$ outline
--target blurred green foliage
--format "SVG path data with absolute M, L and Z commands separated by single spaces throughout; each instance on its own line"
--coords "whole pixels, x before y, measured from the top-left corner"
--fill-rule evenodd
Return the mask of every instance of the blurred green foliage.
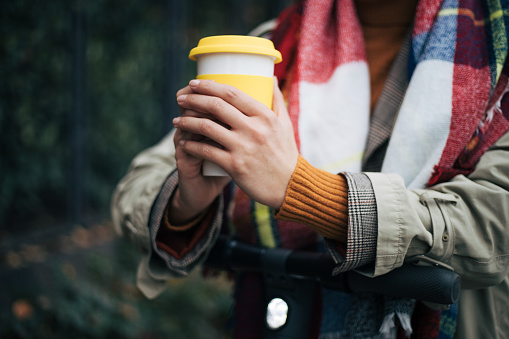
M 19 0 L 4 2 L 0 6 L 0 32 L 2 39 L 0 46 L 0 143 L 1 147 L 0 168 L 0 227 L 9 232 L 17 232 L 31 225 L 40 224 L 41 215 L 51 222 L 68 218 L 74 192 L 80 195 L 79 204 L 84 216 L 96 213 L 107 214 L 112 191 L 136 153 L 157 141 L 169 129 L 171 118 L 177 114 L 173 94 L 194 75 L 194 64 L 187 59 L 187 54 L 202 36 L 221 34 L 245 34 L 259 23 L 273 17 L 287 1 L 225 0 L 221 1 L 101 0 L 91 2 L 79 0 L 44 2 Z M 84 21 L 82 43 L 84 51 L 84 61 L 78 66 L 73 62 L 73 49 L 77 38 L 72 22 L 72 14 L 80 13 Z M 83 72 L 84 82 L 79 94 L 83 99 L 80 106 L 81 116 L 76 118 L 73 91 L 75 72 Z M 76 168 L 75 156 L 79 156 L 79 173 Z
M 28 1 L 4 2 L 0 14 L 0 32 L 2 39 L 0 46 L 1 62 L 0 66 L 0 120 L 1 155 L 0 162 L 0 210 L 1 222 L 11 221 L 16 215 L 33 214 L 43 211 L 46 199 L 52 199 L 55 205 L 65 206 L 65 172 L 66 148 L 58 146 L 66 144 L 65 123 L 66 111 L 69 105 L 67 47 L 67 18 L 65 6 L 55 2 L 43 4 Z
M 194 272 L 189 278 L 169 281 L 167 290 L 155 300 L 148 300 L 138 291 L 134 284 L 134 274 L 139 256 L 132 247 L 122 239 L 114 243 L 113 250 L 82 253 L 77 253 L 81 257 L 49 258 L 39 274 L 45 276 L 46 284 L 37 284 L 37 269 L 33 269 L 26 277 L 30 277 L 30 282 L 24 282 L 17 286 L 3 284 L 2 290 L 10 294 L 10 301 L 0 304 L 0 338 L 34 338 L 38 339 L 69 338 L 87 338 L 94 339 L 127 338 L 140 339 L 144 338 L 205 339 L 224 338 L 228 337 L 227 321 L 231 306 L 231 283 L 225 277 L 205 279 L 201 277 L 200 272 Z
M 86 247 L 81 254 L 68 258 L 69 245 L 85 248 L 88 240 L 75 234 L 87 234 L 84 228 L 72 235 L 54 236 L 65 223 L 87 225 L 83 218 L 91 216 L 107 221 L 112 191 L 137 153 L 158 141 L 169 129 L 171 118 L 176 115 L 175 92 L 194 76 L 195 64 L 187 59 L 188 52 L 204 36 L 220 34 L 245 34 L 265 20 L 273 18 L 289 0 L 226 0 L 218 1 L 196 0 L 102 0 L 92 1 L 76 0 L 44 2 L 17 0 L 0 4 L 0 224 L 0 287 L 0 338 L 217 338 L 225 336 L 224 328 L 230 307 L 231 284 L 225 280 L 204 280 L 197 271 L 189 279 L 170 281 L 168 290 L 155 300 L 146 300 L 133 284 L 140 255 L 123 239 L 112 240 L 100 250 Z M 37 244 L 40 234 L 46 234 L 52 240 L 47 247 Z M 83 48 L 83 61 L 76 63 L 76 46 Z M 77 201 L 82 212 L 78 217 L 71 215 Z M 75 21 L 77 14 L 84 22 L 78 33 Z M 82 87 L 76 87 L 76 74 L 83 76 Z M 10 249 L 13 243 L 19 243 L 20 250 Z

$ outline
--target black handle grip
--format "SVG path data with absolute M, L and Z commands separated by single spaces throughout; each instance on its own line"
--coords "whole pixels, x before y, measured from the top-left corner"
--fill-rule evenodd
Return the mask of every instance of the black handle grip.
M 348 272 L 347 279 L 347 284 L 352 290 L 360 292 L 371 292 L 400 297 L 408 298 L 443 304 L 453 304 L 458 301 L 461 282 L 459 275 L 452 271 L 443 268 L 428 266 L 418 266 L 410 264 L 406 264 L 401 267 L 381 276 L 374 278 L 367 277 L 355 272 Z
M 456 273 L 446 269 L 432 266 L 419 266 L 407 264 L 384 275 L 372 279 L 355 272 L 351 271 L 335 276 L 330 275 L 335 262 L 329 255 L 322 253 L 307 252 L 282 249 L 268 249 L 246 244 L 224 236 L 220 236 L 215 246 L 211 251 L 205 265 L 217 269 L 241 272 L 246 271 L 261 272 L 264 268 L 274 266 L 268 261 L 284 259 L 284 268 L 286 272 L 281 272 L 290 276 L 318 280 L 326 287 L 347 292 L 370 292 L 443 304 L 452 304 L 457 302 L 461 285 L 461 279 Z

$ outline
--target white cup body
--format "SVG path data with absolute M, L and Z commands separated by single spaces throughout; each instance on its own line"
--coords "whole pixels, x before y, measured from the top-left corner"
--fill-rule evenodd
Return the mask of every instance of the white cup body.
M 274 57 L 265 55 L 258 54 L 236 53 L 229 52 L 227 53 L 213 53 L 197 55 L 197 75 L 212 74 L 230 74 L 253 75 L 273 77 L 274 69 Z

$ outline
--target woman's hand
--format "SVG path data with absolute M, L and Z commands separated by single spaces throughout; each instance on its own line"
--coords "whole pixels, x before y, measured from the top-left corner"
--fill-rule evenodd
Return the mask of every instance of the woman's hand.
M 192 80 L 187 88 L 179 93 L 177 99 L 179 105 L 185 113 L 179 118 L 174 119 L 174 125 L 181 136 L 178 141 L 177 152 L 186 159 L 195 159 L 194 163 L 187 162 L 193 176 L 200 174 L 198 166 L 201 166 L 201 159 L 212 161 L 228 172 L 239 187 L 254 200 L 271 207 L 278 208 L 282 205 L 288 184 L 298 159 L 298 151 L 295 141 L 292 127 L 281 92 L 275 83 L 274 88 L 274 112 L 258 101 L 234 87 L 204 80 Z M 205 141 L 211 139 L 212 143 Z
M 179 174 L 179 181 L 178 186 L 170 202 L 169 211 L 169 220 L 171 224 L 177 225 L 185 223 L 191 220 L 209 207 L 215 199 L 222 191 L 225 186 L 230 182 L 231 178 L 227 177 L 206 177 L 201 174 L 201 169 L 203 160 L 183 151 L 181 145 L 189 140 L 204 142 L 203 136 L 198 135 L 177 129 L 174 138 L 174 142 L 176 149 L 175 155 Z M 181 108 L 181 117 L 210 118 L 210 115 L 198 113 L 191 110 L 186 110 Z M 177 92 L 177 97 L 195 92 L 188 86 Z

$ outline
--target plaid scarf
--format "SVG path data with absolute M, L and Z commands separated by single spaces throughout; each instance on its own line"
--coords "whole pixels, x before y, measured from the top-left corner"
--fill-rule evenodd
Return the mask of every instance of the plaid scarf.
M 509 71 L 505 66 L 508 47 L 508 24 L 507 1 L 477 1 L 421 0 L 418 6 L 413 30 L 409 72 L 410 84 L 398 116 L 382 171 L 400 173 L 409 187 L 424 187 L 449 180 L 456 175 L 471 173 L 482 154 L 509 129 L 507 88 Z M 279 25 L 271 38 L 282 53 L 284 62 L 277 65 L 275 72 L 289 99 L 289 109 L 302 155 L 315 166 L 337 172 L 329 163 L 338 158 L 336 145 L 353 145 L 355 140 L 348 141 L 348 134 L 338 130 L 333 121 L 323 123 L 336 129 L 336 136 L 341 140 L 327 137 L 317 121 L 309 128 L 305 124 L 316 117 L 323 106 L 327 111 L 336 102 L 334 115 L 348 114 L 340 122 L 357 132 L 363 128 L 367 115 L 365 103 L 357 104 L 360 96 L 364 101 L 368 89 L 355 87 L 365 85 L 367 80 L 358 80 L 367 76 L 364 69 L 348 77 L 348 89 L 356 91 L 354 97 L 336 92 L 344 90 L 340 80 L 334 80 L 338 73 L 354 72 L 353 67 L 362 68 L 365 63 L 362 35 L 352 0 L 332 1 L 307 0 L 290 7 L 281 15 Z M 307 96 L 316 96 L 313 90 L 307 91 L 312 85 L 321 86 L 334 87 L 332 98 L 329 90 L 315 100 L 315 106 L 308 103 Z M 315 153 L 313 149 L 323 149 L 328 143 L 322 139 L 331 140 L 334 156 L 323 155 L 327 160 L 316 160 L 317 154 L 306 156 L 306 152 Z M 341 171 L 346 171 L 354 158 L 358 160 L 356 148 L 339 160 Z M 309 139 L 315 148 L 304 145 Z M 362 120 L 351 127 L 352 120 L 358 120 Z M 359 143 L 364 147 L 365 139 Z M 320 141 L 319 147 L 313 144 Z M 335 20 L 340 17 L 346 20 Z
M 381 172 L 399 172 L 409 188 L 421 188 L 447 181 L 456 175 L 471 173 L 483 153 L 509 129 L 508 65 L 506 61 L 508 49 L 509 21 L 507 0 L 420 0 L 414 22 L 408 67 L 409 84 L 387 150 Z M 336 173 L 342 171 L 359 172 L 369 129 L 369 79 L 361 29 L 352 0 L 307 0 L 290 7 L 282 13 L 272 39 L 283 55 L 283 62 L 277 65 L 275 71 L 286 98 L 300 152 L 314 166 Z M 238 189 L 233 198 L 232 226 L 244 240 L 264 246 L 305 249 L 316 249 L 316 233 L 302 225 L 274 220 L 272 210 L 251 200 Z M 262 326 L 263 306 L 250 299 L 263 289 L 258 278 L 245 276 L 240 279 L 236 295 L 238 338 L 255 337 Z M 448 312 L 434 312 L 418 303 L 404 308 L 414 310 L 412 325 L 415 337 L 453 337 L 455 324 L 455 308 Z M 357 329 L 367 337 L 377 336 L 370 327 L 388 326 L 384 318 L 370 324 L 368 319 L 379 312 L 367 307 L 381 301 L 368 302 L 372 296 L 356 297 L 353 306 L 357 310 L 344 326 Z M 383 305 L 393 305 L 388 314 L 394 313 L 405 301 L 384 300 Z M 316 305 L 322 309 L 322 322 L 330 318 L 325 305 Z M 399 330 L 399 338 L 409 334 Z M 399 319 L 390 318 L 396 325 Z

